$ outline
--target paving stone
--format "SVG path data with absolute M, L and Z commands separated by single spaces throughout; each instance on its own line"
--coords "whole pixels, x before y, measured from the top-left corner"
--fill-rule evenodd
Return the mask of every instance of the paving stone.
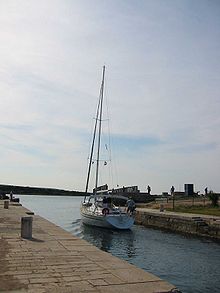
M 104 285 L 105 286 L 109 284 L 104 280 L 100 278 L 101 279 L 88 279 L 88 282 L 94 286 L 103 286 Z
M 126 293 L 130 292 L 141 293 L 163 293 L 172 292 L 170 291 L 174 288 L 171 285 L 163 281 L 158 281 L 160 282 L 150 282 L 144 283 L 126 284 L 121 285 L 103 286 L 97 286 L 97 290 L 98 289 L 100 293 Z
M 142 270 L 135 267 L 131 268 L 128 268 L 111 270 L 112 274 L 115 276 L 128 283 L 141 282 L 146 282 L 159 281 L 160 279 L 154 275 L 149 273 L 147 274 Z

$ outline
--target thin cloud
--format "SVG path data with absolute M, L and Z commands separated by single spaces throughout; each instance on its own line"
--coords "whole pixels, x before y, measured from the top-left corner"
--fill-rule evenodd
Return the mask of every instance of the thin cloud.
M 122 185 L 137 184 L 142 190 L 149 183 L 155 192 L 161 192 L 171 184 L 182 187 L 185 180 L 193 182 L 202 190 L 203 185 L 212 185 L 212 189 L 220 190 L 219 181 L 214 174 L 219 174 L 220 142 L 219 130 L 220 126 L 219 112 L 220 108 L 219 91 L 220 30 L 219 7 L 215 1 L 186 1 L 182 2 L 146 1 L 90 1 L 21 1 L 0 1 L 0 35 L 1 39 L 0 52 L 0 142 L 2 154 L 1 161 L 1 180 L 6 183 L 47 186 L 83 190 L 86 171 L 86 163 L 95 109 L 99 92 L 102 65 L 106 65 L 106 98 L 109 104 L 111 125 L 112 140 L 120 167 L 119 180 Z

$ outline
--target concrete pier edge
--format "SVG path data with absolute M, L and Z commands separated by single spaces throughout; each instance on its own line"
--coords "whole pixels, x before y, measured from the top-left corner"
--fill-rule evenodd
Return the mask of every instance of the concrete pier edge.
M 69 292 L 106 293 L 129 292 L 142 293 L 144 292 L 153 293 L 179 292 L 175 286 L 151 274 L 109 254 L 95 247 L 84 240 L 80 239 L 75 236 L 43 218 L 37 215 L 32 215 L 33 219 L 33 236 L 30 240 L 21 238 L 21 218 L 33 213 L 17 203 L 10 203 L 8 209 L 4 209 L 3 201 L 0 202 L 0 291 L 9 292 L 32 292 L 36 293 L 53 292 Z
M 218 241 L 220 240 L 220 217 L 216 216 L 204 215 L 200 214 L 180 213 L 168 211 L 165 210 L 161 211 L 158 209 L 138 208 L 135 215 L 135 223 L 147 227 L 163 229 L 174 232 L 191 234 L 197 236 L 211 238 Z

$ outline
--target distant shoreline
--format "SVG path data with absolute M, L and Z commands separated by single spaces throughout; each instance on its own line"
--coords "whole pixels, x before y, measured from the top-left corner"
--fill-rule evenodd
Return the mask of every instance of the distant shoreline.
M 71 191 L 60 189 L 53 188 L 33 187 L 27 186 L 7 185 L 1 184 L 0 187 L 0 194 L 10 194 L 11 190 L 14 194 L 20 195 L 18 194 L 27 195 L 46 195 L 69 196 L 85 196 L 85 192 L 75 191 Z

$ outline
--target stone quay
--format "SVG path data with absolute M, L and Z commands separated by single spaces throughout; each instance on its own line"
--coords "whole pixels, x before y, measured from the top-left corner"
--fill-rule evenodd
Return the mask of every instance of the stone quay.
M 5 292 L 31 292 L 35 293 L 52 292 L 72 292 L 78 293 L 82 292 L 93 293 L 115 293 L 119 292 L 134 293 L 179 292 L 173 285 L 149 273 L 111 255 L 98 249 L 84 240 L 73 235 L 43 218 L 33 213 L 19 204 L 10 202 L 8 208 L 4 208 L 4 202 L 0 200 L 0 291 Z M 29 237 L 22 238 L 22 217 L 32 217 L 27 230 Z

